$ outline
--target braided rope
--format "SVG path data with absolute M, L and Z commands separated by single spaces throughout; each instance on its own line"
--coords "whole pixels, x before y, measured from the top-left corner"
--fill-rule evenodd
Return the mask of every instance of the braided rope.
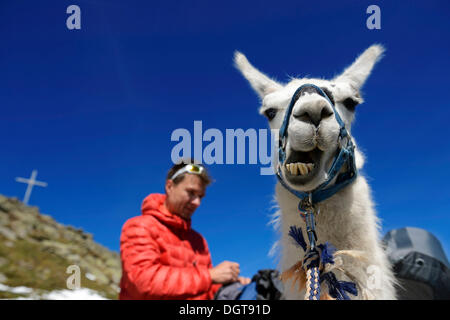
M 310 248 L 306 253 L 302 265 L 306 273 L 306 290 L 305 299 L 310 300 L 319 300 L 320 296 L 320 266 L 321 268 L 320 259 L 320 253 L 315 249 Z
M 320 300 L 320 287 L 319 272 L 319 268 L 317 267 L 313 267 L 309 269 L 308 269 L 306 273 L 307 277 L 306 290 L 305 299 L 308 300 Z

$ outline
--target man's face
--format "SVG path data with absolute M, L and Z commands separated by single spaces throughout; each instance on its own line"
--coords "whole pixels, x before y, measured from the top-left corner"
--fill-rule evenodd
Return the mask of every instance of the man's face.
M 197 208 L 200 204 L 202 198 L 204 197 L 206 188 L 201 178 L 197 175 L 187 173 L 189 174 L 185 174 L 184 179 L 176 185 L 175 185 L 172 180 L 166 180 L 166 206 L 169 211 L 180 216 L 185 219 L 190 219 Z

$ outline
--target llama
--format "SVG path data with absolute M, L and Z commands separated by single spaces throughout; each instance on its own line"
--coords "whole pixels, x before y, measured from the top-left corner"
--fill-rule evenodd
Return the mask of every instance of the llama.
M 351 124 L 353 120 L 356 106 L 364 102 L 359 91 L 385 50 L 381 45 L 373 45 L 364 51 L 343 73 L 331 80 L 304 78 L 293 78 L 286 84 L 282 84 L 270 78 L 252 66 L 242 53 L 236 51 L 234 59 L 235 65 L 263 101 L 259 113 L 268 118 L 271 129 L 279 129 L 283 122 L 287 108 L 295 91 L 304 84 L 312 84 L 322 89 L 328 99 L 310 89 L 301 93 L 293 106 L 287 130 L 288 135 L 285 143 L 286 157 L 284 163 L 280 163 L 280 174 L 286 184 L 292 189 L 305 192 L 313 190 L 327 180 L 329 168 L 340 149 L 338 139 L 340 127 L 334 115 L 330 102 L 334 103 L 335 109 L 339 114 L 355 146 L 355 163 L 358 170 L 364 166 L 364 157 L 351 136 Z M 339 280 L 352 281 L 357 285 L 358 293 L 350 299 L 395 299 L 395 279 L 379 239 L 380 226 L 374 207 L 369 186 L 365 178 L 359 172 L 355 180 L 327 199 L 317 204 L 316 227 L 318 242 L 332 244 L 342 254 L 336 258 L 333 271 Z M 277 245 L 281 257 L 279 266 L 283 273 L 303 259 L 304 252 L 297 246 L 289 235 L 290 226 L 297 226 L 305 230 L 306 226 L 297 209 L 299 199 L 278 182 L 275 195 L 279 210 L 275 215 L 276 224 L 281 235 Z M 291 278 L 286 283 L 283 295 L 284 299 L 304 299 L 305 289 Z M 276 172 L 280 162 L 275 155 L 274 168 Z M 327 292 L 327 285 L 323 282 L 321 288 L 321 292 Z M 340 172 L 344 172 L 347 166 L 343 166 Z M 330 184 L 336 183 L 335 177 Z

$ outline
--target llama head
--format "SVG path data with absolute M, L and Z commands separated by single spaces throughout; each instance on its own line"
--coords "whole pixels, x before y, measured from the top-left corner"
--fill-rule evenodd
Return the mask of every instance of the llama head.
M 328 171 L 339 148 L 338 136 L 340 127 L 336 120 L 333 109 L 328 100 L 321 96 L 317 91 L 307 88 L 301 92 L 292 109 L 287 130 L 288 137 L 286 143 L 286 158 L 285 163 L 281 164 L 281 173 L 284 179 L 292 188 L 302 191 L 309 191 L 314 189 L 326 180 Z M 322 89 L 334 104 L 348 131 L 350 134 L 356 106 L 363 102 L 360 92 L 362 86 L 370 74 L 373 67 L 384 51 L 383 47 L 379 45 L 373 45 L 364 51 L 343 73 L 331 80 L 304 78 L 293 78 L 287 84 L 283 84 L 270 78 L 252 66 L 243 54 L 236 52 L 234 60 L 237 67 L 263 101 L 259 112 L 268 119 L 271 129 L 280 129 L 290 102 L 295 91 L 304 84 L 314 84 Z M 355 153 L 357 169 L 361 168 L 363 164 L 363 156 L 356 147 Z M 275 169 L 278 165 L 278 157 L 275 157 L 274 162 Z

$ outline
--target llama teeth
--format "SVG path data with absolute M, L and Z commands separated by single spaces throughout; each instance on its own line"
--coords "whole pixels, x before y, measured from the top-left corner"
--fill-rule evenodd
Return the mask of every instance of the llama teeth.
M 294 163 L 288 163 L 290 164 L 286 164 L 286 168 L 289 173 L 293 175 L 294 175 L 295 165 Z
M 285 164 L 285 167 L 288 172 L 292 175 L 296 175 L 294 176 L 301 175 L 306 175 L 310 173 L 313 169 L 314 168 L 314 164 L 310 163 L 304 163 L 296 162 L 298 163 L 293 163 Z
M 309 174 L 310 170 L 309 171 L 309 167 L 305 162 L 304 167 L 306 171 L 306 174 Z
M 306 175 L 308 172 L 306 167 L 305 164 L 301 163 L 299 163 L 299 168 L 302 175 Z
M 298 166 L 295 162 L 294 164 L 291 164 L 291 173 L 294 175 L 298 175 Z
M 296 163 L 298 169 L 299 175 L 304 175 L 303 171 L 302 170 L 302 163 Z
M 298 174 L 297 165 L 296 167 L 295 163 L 291 163 L 290 168 L 289 166 L 290 170 L 289 170 L 292 175 L 296 175 Z

